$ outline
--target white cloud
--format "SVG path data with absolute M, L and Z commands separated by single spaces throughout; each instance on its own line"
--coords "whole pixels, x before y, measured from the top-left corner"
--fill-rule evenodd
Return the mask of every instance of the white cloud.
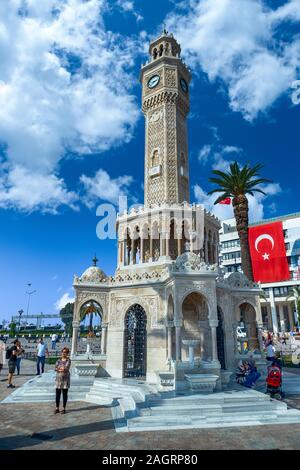
M 129 72 L 137 50 L 134 41 L 106 31 L 103 16 L 106 6 L 106 0 L 1 0 L 0 6 L 0 142 L 5 144 L 5 159 L 0 176 L 0 207 L 12 207 L 25 211 L 38 210 L 56 212 L 61 204 L 75 207 L 76 195 L 67 188 L 59 173 L 59 163 L 68 150 L 85 154 L 104 151 L 116 145 L 130 140 L 138 115 L 138 108 L 130 89 L 134 80 Z M 20 182 L 16 176 L 21 176 Z
M 241 152 L 241 148 L 234 146 L 228 146 L 228 145 L 223 147 L 223 152 L 228 154 L 229 153 L 239 153 Z
M 299 0 L 290 0 L 276 10 L 268 8 L 263 0 L 190 0 L 187 4 L 186 11 L 179 10 L 170 14 L 167 19 L 168 27 L 182 44 L 189 63 L 196 68 L 200 67 L 208 76 L 211 81 L 221 78 L 227 84 L 230 105 L 233 110 L 241 112 L 247 120 L 254 120 L 260 112 L 265 112 L 283 93 L 287 92 L 296 76 L 297 70 L 300 65 L 299 42 L 296 34 L 288 41 L 278 33 L 278 27 L 284 29 L 287 21 L 300 22 Z
M 134 3 L 133 1 L 125 0 L 118 0 L 118 3 L 124 11 L 133 11 L 134 9 Z
M 100 168 L 96 173 L 94 177 L 90 177 L 83 175 L 79 178 L 84 188 L 85 197 L 83 197 L 83 201 L 88 207 L 92 207 L 100 200 L 105 200 L 117 205 L 119 202 L 119 196 L 128 196 L 128 189 L 133 181 L 133 177 L 126 175 L 113 179 L 112 179 L 107 172 Z
M 279 21 L 286 20 L 290 21 L 295 22 L 300 20 L 300 9 L 299 0 L 291 0 L 286 3 L 270 14 L 272 21 Z
M 274 196 L 278 194 L 282 191 L 280 185 L 277 183 L 273 183 L 269 184 L 263 185 L 259 187 L 264 190 L 266 194 L 266 196 L 257 192 L 254 196 L 247 195 L 249 206 L 249 221 L 252 222 L 263 220 L 264 216 L 264 205 L 269 195 L 270 196 Z M 232 205 L 219 205 L 221 204 L 214 205 L 214 201 L 218 198 L 218 193 L 210 195 L 207 194 L 199 185 L 195 185 L 193 189 L 195 198 L 197 203 L 202 204 L 207 210 L 211 212 L 215 215 L 221 220 L 228 219 L 234 217 Z M 274 209 L 274 205 L 272 208 Z
M 236 146 L 230 145 L 223 145 L 219 136 L 216 128 L 211 128 L 213 135 L 213 141 L 209 144 L 204 145 L 199 152 L 198 157 L 199 162 L 203 165 L 209 164 L 214 169 L 223 171 L 227 171 L 232 160 L 227 160 L 223 157 L 229 157 L 235 154 L 234 161 L 237 156 L 243 153 L 242 149 Z
M 65 307 L 65 306 L 67 303 L 71 303 L 75 301 L 74 295 L 71 295 L 69 291 L 65 293 L 56 301 L 55 305 L 55 309 L 58 311 Z
M 135 6 L 134 1 L 128 0 L 117 0 L 117 4 L 124 12 L 128 12 L 132 13 L 135 17 L 137 22 L 141 21 L 143 20 L 143 16 L 135 10 Z
M 206 164 L 210 155 L 211 151 L 211 145 L 204 145 L 201 150 L 200 150 L 198 155 L 198 159 L 201 163 Z
M 43 212 L 55 214 L 58 210 L 59 206 L 63 204 L 71 207 L 76 210 L 78 197 L 73 191 L 67 191 L 64 181 L 53 174 L 43 174 L 40 172 L 32 172 L 23 166 L 17 165 L 10 170 L 12 171 L 3 174 L 0 178 L 0 206 L 4 208 L 17 208 L 24 211 L 29 212 L 36 210 L 37 208 Z

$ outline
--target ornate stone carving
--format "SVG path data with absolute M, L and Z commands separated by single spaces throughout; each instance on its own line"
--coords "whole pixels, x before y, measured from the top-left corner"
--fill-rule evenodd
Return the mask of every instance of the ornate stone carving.
M 258 287 L 258 285 L 248 280 L 248 279 L 243 273 L 237 272 L 235 272 L 230 274 L 227 278 L 223 277 L 220 277 L 221 282 L 225 284 L 227 284 L 231 287 L 236 288 L 249 288 L 249 289 L 253 288 Z
M 209 265 L 202 261 L 201 262 L 200 256 L 194 253 L 190 252 L 186 252 L 178 257 L 174 265 L 174 271 L 196 271 L 213 272 L 217 272 L 217 265 Z
M 163 114 L 162 110 L 157 111 L 153 112 L 149 119 L 149 122 L 152 123 L 159 121 L 163 116 Z
M 94 291 L 82 291 L 77 294 L 77 300 L 80 302 L 84 301 L 93 300 L 101 302 L 106 300 L 107 294 Z
M 115 327 L 119 327 L 124 324 L 124 318 L 127 311 L 132 305 L 137 304 L 141 305 L 144 309 L 146 313 L 147 317 L 147 322 L 151 328 L 163 327 L 164 325 L 163 318 L 159 317 L 159 313 L 158 296 L 148 296 L 120 297 L 113 295 L 111 299 L 112 302 L 110 316 L 110 325 Z
M 174 69 L 169 69 L 167 68 L 165 72 L 165 85 L 168 87 L 175 87 L 176 85 L 176 73 Z

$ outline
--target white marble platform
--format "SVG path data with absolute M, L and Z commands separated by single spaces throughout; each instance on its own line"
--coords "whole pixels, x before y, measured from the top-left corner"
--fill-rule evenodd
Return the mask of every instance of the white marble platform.
M 13 392 L 4 399 L 1 403 L 16 403 L 53 402 L 55 399 L 55 378 L 56 374 L 54 370 L 46 372 L 40 376 L 36 376 L 28 381 L 21 387 L 16 388 Z M 71 376 L 71 385 L 68 397 L 69 401 L 78 401 L 85 400 L 86 395 L 92 386 L 94 381 L 94 377 L 79 377 L 73 374 Z
M 272 399 L 264 393 L 230 384 L 228 390 L 211 393 L 179 392 L 172 391 L 162 392 L 158 391 L 157 384 L 151 384 L 133 379 L 123 379 L 80 377 L 72 374 L 69 396 L 70 401 L 75 400 L 110 406 L 114 420 L 116 432 L 150 431 L 176 429 L 225 427 L 236 426 L 249 426 L 269 424 L 300 423 L 300 410 L 288 409 L 286 403 Z M 54 402 L 55 393 L 55 371 L 49 371 L 41 376 L 33 378 L 9 395 L 2 403 Z M 300 394 L 300 376 L 289 373 L 284 373 L 284 386 L 287 394 L 288 382 L 292 391 Z M 261 386 L 265 385 L 263 380 Z

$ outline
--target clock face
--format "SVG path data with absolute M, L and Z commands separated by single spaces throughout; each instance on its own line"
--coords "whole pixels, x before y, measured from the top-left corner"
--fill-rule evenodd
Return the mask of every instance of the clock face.
M 180 84 L 183 91 L 186 93 L 188 92 L 188 86 L 186 82 L 182 77 L 180 80 Z
M 150 88 L 154 88 L 158 84 L 160 80 L 160 76 L 156 74 L 157 75 L 153 75 L 149 80 L 148 83 L 148 87 Z

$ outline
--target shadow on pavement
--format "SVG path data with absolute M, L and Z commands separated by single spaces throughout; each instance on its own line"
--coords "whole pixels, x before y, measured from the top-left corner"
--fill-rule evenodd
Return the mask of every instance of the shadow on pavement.
M 42 437 L 43 433 L 47 438 L 47 442 L 56 442 L 66 438 L 77 436 L 81 436 L 92 433 L 110 430 L 114 429 L 114 420 L 106 420 L 108 421 L 103 421 L 62 428 L 48 429 L 39 433 Z M 36 446 L 41 444 L 44 440 L 31 436 L 37 433 L 32 432 L 32 435 L 18 435 L 2 438 L 0 438 L 0 450 L 12 450 Z

